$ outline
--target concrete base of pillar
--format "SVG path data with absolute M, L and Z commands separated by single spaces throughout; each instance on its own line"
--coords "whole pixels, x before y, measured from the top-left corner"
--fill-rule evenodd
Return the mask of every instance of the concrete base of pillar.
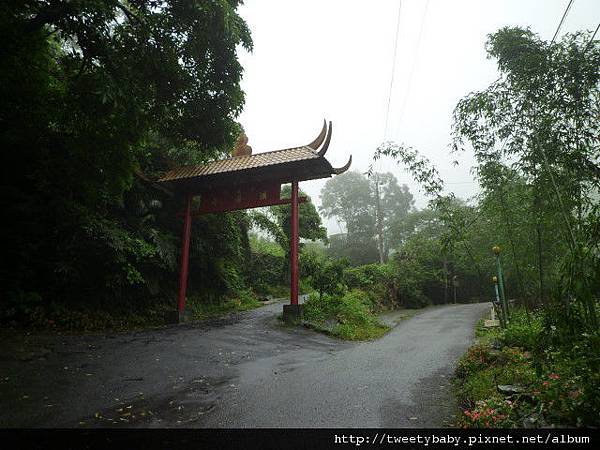
M 181 312 L 179 311 L 170 311 L 165 314 L 165 319 L 166 323 L 171 324 L 180 324 L 185 323 L 191 321 L 192 316 L 190 311 L 185 310 Z
M 286 305 L 283 305 L 283 321 L 287 324 L 296 324 L 302 322 L 303 318 L 303 305 L 299 304 L 295 305 L 290 304 Z

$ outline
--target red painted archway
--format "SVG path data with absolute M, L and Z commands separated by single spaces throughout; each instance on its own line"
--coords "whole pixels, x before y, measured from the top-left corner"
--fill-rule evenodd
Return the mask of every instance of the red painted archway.
M 185 306 L 189 266 L 189 252 L 192 218 L 201 214 L 218 213 L 236 210 L 284 204 L 291 204 L 291 231 L 290 256 L 291 272 L 290 305 L 298 305 L 298 289 L 299 203 L 307 199 L 298 197 L 298 185 L 300 181 L 329 177 L 345 172 L 350 167 L 351 157 L 345 166 L 336 170 L 324 157 L 331 141 L 332 124 L 324 122 L 323 129 L 317 138 L 308 145 L 256 154 L 252 155 L 250 147 L 245 146 L 246 154 L 212 162 L 208 164 L 175 168 L 164 175 L 159 181 L 173 190 L 184 199 L 183 222 L 183 232 L 176 320 L 178 323 L 185 319 Z M 292 189 L 291 199 L 281 199 L 281 185 L 291 183 Z M 200 197 L 199 209 L 192 211 L 193 197 Z

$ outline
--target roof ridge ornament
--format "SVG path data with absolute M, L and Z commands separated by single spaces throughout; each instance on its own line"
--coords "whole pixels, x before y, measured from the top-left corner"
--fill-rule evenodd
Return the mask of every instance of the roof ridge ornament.
M 332 132 L 332 123 L 330 120 L 329 124 L 329 128 L 327 134 L 327 136 L 323 145 L 319 151 L 317 153 L 319 157 L 323 157 L 327 151 L 331 140 Z
M 316 151 L 317 149 L 322 143 L 325 138 L 327 130 L 327 124 L 325 118 L 324 120 L 322 130 L 315 140 L 308 144 L 309 145 L 307 146 Z
M 348 162 L 343 166 L 339 168 L 333 168 L 333 172 L 337 175 L 339 175 L 347 171 L 351 165 L 352 161 L 352 155 L 350 155 Z
M 158 181 L 169 183 L 180 191 L 197 193 L 211 191 L 222 185 L 240 185 L 246 183 L 261 183 L 267 180 L 273 180 L 284 183 L 296 180 L 301 181 L 324 178 L 343 173 L 349 169 L 352 159 L 339 169 L 334 169 L 329 161 L 324 157 L 330 144 L 332 135 L 332 122 L 325 121 L 321 133 L 311 144 L 296 147 L 253 154 L 251 147 L 247 145 L 248 139 L 246 135 L 242 133 L 238 138 L 231 157 L 201 164 L 177 167 L 171 169 L 161 177 Z
M 248 138 L 243 131 L 239 136 L 233 149 L 231 153 L 231 157 L 244 156 L 248 156 L 252 155 L 252 147 L 248 145 Z

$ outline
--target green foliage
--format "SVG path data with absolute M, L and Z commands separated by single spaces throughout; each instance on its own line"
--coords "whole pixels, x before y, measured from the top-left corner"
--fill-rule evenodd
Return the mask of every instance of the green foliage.
M 510 322 L 509 326 L 505 329 L 499 339 L 502 344 L 511 347 L 518 347 L 530 350 L 536 350 L 540 344 L 542 333 L 544 329 L 542 316 L 538 313 L 527 314 L 521 309 L 511 311 Z
M 399 186 L 396 178 L 390 173 L 374 173 L 369 179 L 359 172 L 346 172 L 327 181 L 322 191 L 322 202 L 321 211 L 327 218 L 336 218 L 339 224 L 344 226 L 346 231 L 330 242 L 329 255 L 339 258 L 345 257 L 355 264 L 364 264 L 376 261 L 385 262 L 392 244 L 388 238 L 390 224 L 403 219 L 414 207 L 414 200 L 406 185 Z
M 250 232 L 248 238 L 249 236 L 250 247 L 253 252 L 276 257 L 284 257 L 285 253 L 281 246 L 274 241 L 266 238 L 257 234 Z
M 463 402 L 464 414 L 459 423 L 466 427 L 487 426 L 518 427 L 527 426 L 577 426 L 596 427 L 600 423 L 599 394 L 600 388 L 599 361 L 600 335 L 584 333 L 567 344 L 560 339 L 560 331 L 555 327 L 548 330 L 543 326 L 547 312 L 543 310 L 527 314 L 524 310 L 516 309 L 506 330 L 491 330 L 479 329 L 480 343 L 472 347 L 460 360 L 456 371 L 458 393 Z M 520 385 L 524 392 L 507 397 L 500 394 L 496 388 L 498 384 Z M 504 416 L 496 422 L 491 421 L 489 416 L 499 412 Z M 495 341 L 504 345 L 501 351 L 493 350 L 491 346 Z M 492 404 L 496 412 L 492 413 L 489 409 Z M 545 336 L 548 332 L 555 336 Z
M 264 296 L 285 297 L 289 296 L 289 287 L 286 277 L 288 263 L 284 251 L 280 245 L 273 241 L 253 233 L 249 233 L 249 238 L 251 250 L 250 257 L 246 264 L 246 272 L 247 283 L 256 292 Z
M 358 289 L 366 293 L 372 305 L 377 309 L 395 309 L 399 304 L 396 288 L 396 277 L 391 264 L 368 264 L 361 266 L 347 268 L 344 273 L 344 278 L 347 285 L 350 289 Z
M 277 205 L 258 211 L 251 212 L 251 218 L 255 227 L 269 234 L 279 245 L 283 249 L 286 254 L 289 253 L 289 244 L 291 237 L 291 205 Z M 327 241 L 327 230 L 322 226 L 321 219 L 315 207 L 310 198 L 303 192 L 299 189 L 299 196 L 303 196 L 307 197 L 307 201 L 300 204 L 299 209 L 299 237 L 313 241 Z M 290 198 L 291 194 L 291 186 L 285 185 L 281 191 L 281 198 Z
M 304 305 L 304 312 L 305 320 L 311 325 L 327 331 L 331 334 L 347 340 L 367 340 L 379 338 L 390 329 L 380 324 L 373 312 L 368 297 L 363 291 L 353 290 L 340 297 L 328 295 L 317 296 L 313 295 Z M 328 325 L 329 321 L 334 325 Z
M 197 320 L 203 320 L 209 318 L 256 308 L 263 305 L 250 290 L 240 290 L 234 297 L 227 298 L 223 301 L 212 303 L 207 303 L 202 297 L 192 297 L 189 302 L 188 306 L 193 318 Z
M 287 272 L 285 267 L 286 261 L 283 255 L 274 255 L 271 253 L 259 251 L 252 251 L 248 265 L 248 284 L 258 293 L 265 295 L 274 295 L 273 289 L 279 286 L 283 286 L 286 282 L 285 274 Z M 289 285 L 282 290 L 286 292 L 281 296 L 287 296 L 289 293 Z
M 585 329 L 597 329 L 598 323 L 595 307 L 600 279 L 596 271 L 590 270 L 600 250 L 596 226 L 588 227 L 586 223 L 598 223 L 596 191 L 600 186 L 596 161 L 600 142 L 600 127 L 597 118 L 600 113 L 600 45 L 587 33 L 568 34 L 559 41 L 548 44 L 528 29 L 506 27 L 489 36 L 487 47 L 489 56 L 497 60 L 501 77 L 484 91 L 472 93 L 459 102 L 454 113 L 454 149 L 458 151 L 468 146 L 474 149 L 478 165 L 476 169 L 482 186 L 490 193 L 502 199 L 505 194 L 506 174 L 516 173 L 525 181 L 528 193 L 520 199 L 528 209 L 527 214 L 535 234 L 537 262 L 539 277 L 539 300 L 545 300 L 549 297 L 547 284 L 554 286 L 569 315 L 581 315 Z M 502 161 L 511 161 L 510 167 L 504 169 Z M 512 249 L 517 247 L 511 237 Z
M 262 294 L 282 296 L 282 285 L 289 283 L 290 257 L 291 205 L 279 205 L 257 211 L 253 211 L 248 215 L 254 227 L 268 234 L 274 241 L 251 236 L 250 240 L 254 249 L 248 272 L 248 283 Z M 314 264 L 310 263 L 313 254 L 320 241 L 327 241 L 326 229 L 322 226 L 321 219 L 309 196 L 306 202 L 300 204 L 299 211 L 299 238 L 311 240 L 305 243 L 300 242 L 300 254 L 301 276 L 305 281 L 310 278 L 314 271 Z M 289 198 L 291 194 L 291 186 L 287 185 L 282 188 L 281 198 Z M 309 250 L 306 256 L 305 245 L 312 247 L 313 251 Z M 299 196 L 306 196 L 303 192 L 299 190 Z M 324 253 L 320 249 L 319 254 Z
M 348 239 L 352 241 L 358 241 L 366 239 L 372 239 L 375 233 L 375 224 L 370 184 L 367 178 L 358 172 L 350 171 L 332 178 L 327 181 L 321 193 L 321 211 L 327 219 L 334 217 L 344 225 Z
M 474 169 L 483 190 L 475 206 L 460 205 L 451 195 L 444 195 L 444 184 L 434 166 L 417 151 L 404 144 L 384 143 L 377 151 L 375 157 L 390 156 L 404 165 L 432 198 L 430 208 L 439 229 L 426 237 L 438 242 L 433 246 L 441 257 L 430 261 L 443 285 L 444 302 L 448 299 L 448 280 L 457 276 L 460 282 L 460 293 L 475 298 L 488 298 L 493 295 L 493 286 L 488 281 L 494 273 L 491 246 L 500 244 L 508 296 L 529 307 L 542 303 L 555 312 L 554 325 L 559 328 L 564 339 L 569 339 L 581 331 L 598 329 L 597 305 L 600 294 L 599 248 L 599 206 L 597 193 L 600 186 L 596 161 L 600 144 L 599 137 L 600 74 L 597 69 L 600 59 L 598 41 L 590 41 L 590 33 L 570 34 L 553 43 L 546 43 L 528 29 L 503 28 L 489 36 L 487 47 L 489 57 L 497 60 L 501 77 L 483 91 L 471 93 L 459 102 L 454 112 L 452 151 L 474 150 L 477 164 Z M 405 245 L 426 236 L 409 218 L 392 226 L 393 239 Z M 424 290 L 426 297 L 440 297 L 439 293 Z
M 41 299 L 43 311 L 50 310 L 52 304 L 74 305 L 84 302 L 91 309 L 118 308 L 122 302 L 144 308 L 144 299 L 174 298 L 181 222 L 175 217 L 183 202 L 151 181 L 172 166 L 206 161 L 221 155 L 230 147 L 240 128 L 235 120 L 245 100 L 240 85 L 242 69 L 235 55 L 239 44 L 250 50 L 252 44 L 246 24 L 236 13 L 238 0 L 208 3 L 133 1 L 93 1 L 49 2 L 30 0 L 5 4 L 0 13 L 0 36 L 4 45 L 0 60 L 0 144 L 4 150 L 1 157 L 3 195 L 0 204 L 7 218 L 0 229 L 3 258 L 0 270 L 4 316 L 9 320 L 18 320 L 17 310 L 29 307 L 21 292 L 35 292 Z M 242 288 L 243 253 L 247 251 L 245 214 L 208 217 L 193 226 L 191 289 L 208 290 L 217 297 Z M 206 274 L 216 277 L 216 286 Z
M 348 265 L 345 260 L 327 258 L 321 254 L 308 251 L 301 253 L 300 264 L 300 269 L 303 276 L 307 278 L 312 288 L 318 292 L 321 297 L 325 294 L 334 295 L 342 295 L 346 288 L 344 282 L 344 270 Z
M 356 239 L 350 240 L 347 234 L 341 234 L 329 235 L 329 245 L 326 250 L 326 253 L 329 257 L 339 259 L 346 259 L 351 264 L 356 266 L 366 264 L 372 263 L 378 260 L 378 253 L 376 241 L 373 237 L 362 239 Z
M 327 232 L 316 209 L 309 196 L 299 189 L 299 197 L 305 196 L 307 200 L 299 205 L 299 237 L 305 239 L 313 241 L 327 241 Z M 289 242 L 291 237 L 291 205 L 278 205 L 269 208 L 280 228 L 287 237 L 287 242 Z M 284 185 L 281 191 L 281 198 L 291 198 L 291 185 Z
M 261 292 L 267 292 L 277 285 L 289 282 L 290 259 L 291 205 L 279 205 L 250 213 L 250 218 L 254 227 L 266 233 L 274 240 L 267 245 L 264 239 L 260 245 L 265 252 L 268 252 L 277 257 L 257 257 L 267 264 L 263 268 L 271 274 L 261 274 L 262 267 L 258 264 L 253 264 L 254 269 L 249 280 Z M 318 242 L 327 240 L 326 229 L 322 226 L 321 219 L 312 201 L 307 196 L 307 201 L 299 205 L 299 238 Z M 281 198 L 290 198 L 292 188 L 288 185 L 282 188 Z M 302 255 L 305 243 L 300 242 L 300 251 Z M 306 273 L 301 273 L 302 278 L 311 275 Z M 299 196 L 305 196 L 303 192 L 299 190 Z M 260 243 L 255 240 L 255 247 Z

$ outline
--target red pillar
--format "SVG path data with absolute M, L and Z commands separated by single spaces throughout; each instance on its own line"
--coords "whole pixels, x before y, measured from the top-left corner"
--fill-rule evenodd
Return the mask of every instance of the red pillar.
M 179 288 L 178 295 L 178 302 L 177 306 L 178 312 L 182 313 L 185 309 L 185 304 L 189 266 L 189 252 L 191 229 L 191 211 L 192 195 L 187 193 L 186 197 L 186 201 L 184 213 L 184 221 L 182 241 L 182 246 L 180 266 Z
M 298 193 L 298 181 L 292 181 L 291 206 L 291 244 L 290 242 L 291 256 L 290 260 L 291 266 L 291 305 L 298 305 L 298 256 L 299 234 Z

